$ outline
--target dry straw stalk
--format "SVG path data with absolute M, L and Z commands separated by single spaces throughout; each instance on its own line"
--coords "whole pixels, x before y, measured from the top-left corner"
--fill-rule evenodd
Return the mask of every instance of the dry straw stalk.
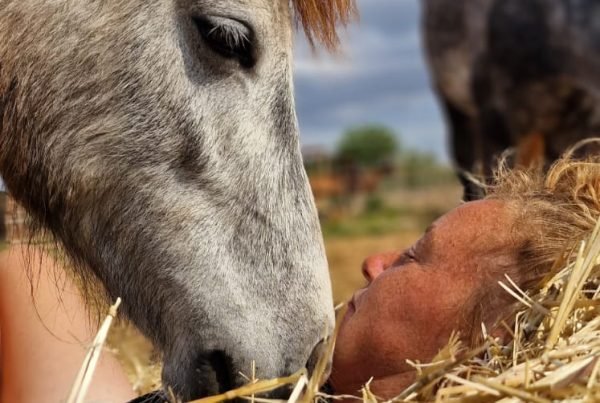
M 117 314 L 117 311 L 122 299 L 118 298 L 114 305 L 111 306 L 108 314 L 101 326 L 87 354 L 83 364 L 77 376 L 66 403 L 82 403 L 86 397 L 88 389 L 96 369 L 100 356 L 113 321 Z

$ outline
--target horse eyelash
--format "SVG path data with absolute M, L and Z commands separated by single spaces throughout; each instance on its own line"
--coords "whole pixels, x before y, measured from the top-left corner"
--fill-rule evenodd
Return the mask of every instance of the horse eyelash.
M 250 41 L 248 35 L 235 27 L 228 25 L 220 25 L 214 27 L 209 30 L 208 35 L 214 38 L 218 35 L 220 35 L 220 39 L 223 39 L 228 47 L 232 49 L 241 48 L 245 48 L 249 45 Z
M 256 61 L 253 49 L 254 36 L 252 29 L 242 22 L 221 17 L 199 17 L 193 19 L 196 26 L 201 36 L 212 50 L 224 57 L 229 59 L 233 58 L 237 59 L 242 67 L 247 68 L 253 67 Z

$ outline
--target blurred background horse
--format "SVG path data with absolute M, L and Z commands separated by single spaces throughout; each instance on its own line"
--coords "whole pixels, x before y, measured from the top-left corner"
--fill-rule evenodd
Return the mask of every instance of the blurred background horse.
M 465 190 L 466 199 L 476 198 L 482 193 L 467 177 L 466 172 L 490 176 L 499 155 L 508 148 L 515 148 L 514 164 L 526 167 L 537 165 L 547 166 L 569 147 L 577 141 L 600 134 L 600 5 L 597 0 L 424 0 L 424 28 L 426 50 L 434 85 L 445 113 L 448 126 L 453 157 Z

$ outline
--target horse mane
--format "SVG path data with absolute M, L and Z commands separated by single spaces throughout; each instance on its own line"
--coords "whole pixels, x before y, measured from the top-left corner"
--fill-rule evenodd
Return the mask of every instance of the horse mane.
M 337 29 L 339 25 L 345 26 L 353 19 L 357 16 L 357 10 L 355 0 L 292 0 L 294 10 L 297 23 L 302 27 L 310 44 L 314 45 L 315 41 L 320 43 L 330 50 L 335 50 L 339 44 L 339 37 Z

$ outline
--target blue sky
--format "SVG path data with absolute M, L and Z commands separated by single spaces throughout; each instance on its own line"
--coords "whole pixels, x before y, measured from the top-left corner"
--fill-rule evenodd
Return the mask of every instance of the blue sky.
M 384 124 L 400 134 L 401 141 L 405 146 L 434 153 L 443 160 L 447 160 L 445 128 L 435 99 L 430 87 L 428 73 L 421 48 L 419 0 L 358 0 L 360 20 L 343 33 L 342 55 L 333 57 L 321 51 L 315 56 L 301 35 L 297 36 L 295 76 L 297 108 L 303 145 L 318 145 L 330 148 L 334 146 L 345 129 L 354 125 L 369 123 Z

